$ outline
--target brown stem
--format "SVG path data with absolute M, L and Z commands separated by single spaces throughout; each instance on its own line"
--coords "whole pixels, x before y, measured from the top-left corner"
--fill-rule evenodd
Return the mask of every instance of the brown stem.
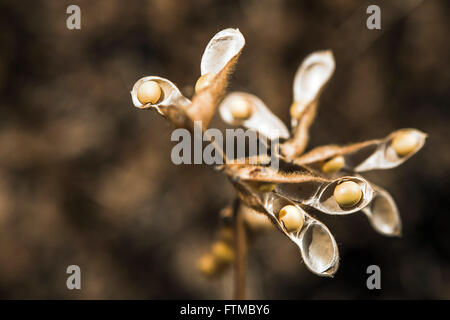
M 317 101 L 313 101 L 299 117 L 298 122 L 296 126 L 293 130 L 293 137 L 281 145 L 281 150 L 283 154 L 287 159 L 291 160 L 299 155 L 304 152 L 308 142 L 309 138 L 309 129 L 313 122 L 315 118 L 317 106 Z
M 244 218 L 242 212 L 239 207 L 235 208 L 235 217 L 234 221 L 235 235 L 235 249 L 236 255 L 234 275 L 234 299 L 239 300 L 244 300 L 246 297 L 246 273 L 247 237 L 244 222 Z

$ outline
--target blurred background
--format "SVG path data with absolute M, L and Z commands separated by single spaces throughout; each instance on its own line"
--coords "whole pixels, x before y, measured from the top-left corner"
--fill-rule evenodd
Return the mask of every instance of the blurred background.
M 210 249 L 219 225 L 219 211 L 233 199 L 235 193 L 223 174 L 201 165 L 173 165 L 170 159 L 172 126 L 154 112 L 133 108 L 129 92 L 137 79 L 147 75 L 160 75 L 173 81 L 190 97 L 200 72 L 200 59 L 207 42 L 216 32 L 228 27 L 239 28 L 246 38 L 246 45 L 230 84 L 230 90 L 246 91 L 257 95 L 283 120 L 288 124 L 293 76 L 303 58 L 314 50 L 333 49 L 337 66 L 335 74 L 322 96 L 318 116 L 312 128 L 309 148 L 323 144 L 355 142 L 382 137 L 399 128 L 415 127 L 429 134 L 425 148 L 399 168 L 365 175 L 368 179 L 390 191 L 400 210 L 404 225 L 403 238 L 386 238 L 376 233 L 362 214 L 333 218 L 320 215 L 337 239 L 341 256 L 340 268 L 334 279 L 320 278 L 307 271 L 296 248 L 278 232 L 268 232 L 258 237 L 249 251 L 248 296 L 255 299 L 357 299 L 450 298 L 450 213 L 448 208 L 450 164 L 449 136 L 450 74 L 449 56 L 450 2 L 443 0 L 413 0 L 379 1 L 341 0 L 291 1 L 261 0 L 221 1 L 217 0 L 93 1 L 48 0 L 44 1 L 0 1 L 0 298 L 81 299 L 215 299 L 232 298 L 232 271 L 215 280 L 207 280 L 197 272 L 196 263 L 199 256 Z M 82 273 L 82 291 L 66 289 L 66 267 L 72 264 L 80 265 Z M 368 30 L 366 9 L 372 3 L 381 7 L 382 30 Z M 366 269 L 371 263 L 381 267 L 381 290 L 368 290 Z M 72 3 L 81 7 L 81 30 L 68 30 L 66 9 Z M 223 126 L 217 115 L 211 126 Z

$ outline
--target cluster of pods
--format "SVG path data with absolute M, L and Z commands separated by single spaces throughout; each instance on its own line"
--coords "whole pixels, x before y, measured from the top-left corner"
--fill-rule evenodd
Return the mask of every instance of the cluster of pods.
M 176 86 L 168 80 L 157 76 L 144 77 L 136 82 L 131 92 L 134 106 L 141 109 L 153 109 L 165 117 L 176 126 L 192 130 L 198 120 L 205 131 L 217 108 L 224 123 L 253 130 L 279 145 L 275 155 L 280 160 L 277 169 L 271 166 L 270 157 L 250 157 L 239 162 L 228 160 L 219 169 L 226 174 L 236 191 L 239 200 L 236 208 L 249 217 L 263 216 L 297 246 L 308 269 L 319 276 L 331 276 L 337 271 L 339 264 L 338 247 L 331 231 L 312 214 L 318 212 L 331 215 L 364 214 L 377 232 L 389 236 L 401 235 L 401 221 L 395 202 L 387 191 L 363 178 L 360 173 L 372 170 L 393 168 L 401 164 L 421 149 L 427 135 L 415 129 L 404 129 L 398 130 L 381 139 L 376 139 L 343 146 L 333 145 L 320 146 L 305 153 L 309 128 L 314 120 L 320 95 L 334 72 L 335 63 L 332 51 L 318 51 L 307 56 L 298 68 L 293 83 L 293 102 L 290 108 L 291 122 L 290 131 L 257 96 L 242 92 L 233 92 L 222 98 L 226 88 L 228 78 L 245 44 L 245 39 L 238 29 L 225 29 L 216 34 L 207 45 L 201 60 L 201 74 L 195 86 L 195 94 L 192 101 L 184 96 Z M 220 241 L 213 245 L 212 252 L 201 259 L 200 268 L 205 274 L 210 274 L 233 261 L 232 230 L 225 230 L 221 235 Z

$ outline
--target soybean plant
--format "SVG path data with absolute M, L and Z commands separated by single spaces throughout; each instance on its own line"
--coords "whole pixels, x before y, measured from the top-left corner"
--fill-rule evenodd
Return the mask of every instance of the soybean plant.
M 293 83 L 293 102 L 290 108 L 291 124 L 290 131 L 270 110 L 261 99 L 249 93 L 233 92 L 221 99 L 225 91 L 229 75 L 233 69 L 245 44 L 245 39 L 238 29 L 225 29 L 216 34 L 207 45 L 201 60 L 201 75 L 195 86 L 195 94 L 192 101 L 184 96 L 176 86 L 167 79 L 155 76 L 144 77 L 136 82 L 131 92 L 133 104 L 138 108 L 155 110 L 176 126 L 192 130 L 200 120 L 205 131 L 217 107 L 223 121 L 228 124 L 254 130 L 278 145 L 271 157 L 263 156 L 249 157 L 240 162 L 224 157 L 225 163 L 218 167 L 229 179 L 236 191 L 237 199 L 221 212 L 221 217 L 228 222 L 219 232 L 218 240 L 212 247 L 211 252 L 204 255 L 199 261 L 199 269 L 206 275 L 217 275 L 234 261 L 235 267 L 235 298 L 245 298 L 245 255 L 247 247 L 246 234 L 248 228 L 274 226 L 296 245 L 307 268 L 315 274 L 321 276 L 334 276 L 339 266 L 338 247 L 330 229 L 309 213 L 315 210 L 330 215 L 364 214 L 377 232 L 389 236 L 401 236 L 401 221 L 396 204 L 388 192 L 364 178 L 361 173 L 371 170 L 393 168 L 401 164 L 421 149 L 425 142 L 426 135 L 415 129 L 400 129 L 383 138 L 343 146 L 335 145 L 320 146 L 305 153 L 309 137 L 309 129 L 315 118 L 320 95 L 334 73 L 335 61 L 331 51 L 318 51 L 307 56 L 298 68 Z M 277 156 L 278 164 L 277 168 L 272 167 L 270 159 Z

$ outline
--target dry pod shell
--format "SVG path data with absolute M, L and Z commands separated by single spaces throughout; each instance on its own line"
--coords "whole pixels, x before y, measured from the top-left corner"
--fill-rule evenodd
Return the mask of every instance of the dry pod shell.
M 386 169 L 393 168 L 401 164 L 408 159 L 422 148 L 425 142 L 426 135 L 420 131 L 415 129 L 402 129 L 394 132 L 383 139 L 372 140 L 345 146 L 329 145 L 316 148 L 295 159 L 293 162 L 299 165 L 306 165 L 320 170 L 322 163 L 332 158 L 341 157 L 345 160 L 343 169 L 356 172 L 362 172 L 377 169 Z
M 158 113 L 159 113 L 167 118 L 177 127 L 190 126 L 191 122 L 188 118 L 184 111 L 185 107 L 190 105 L 191 101 L 182 95 L 178 88 L 173 83 L 166 79 L 154 76 L 149 76 L 140 79 L 135 83 L 131 92 L 132 100 L 135 107 L 142 109 L 156 109 Z M 142 86 L 146 86 L 146 83 L 153 83 L 157 85 L 161 91 L 159 99 L 155 99 L 158 92 L 154 93 L 153 98 L 150 102 L 145 104 L 141 102 L 138 96 L 141 94 L 141 98 L 149 98 L 139 90 L 142 90 Z M 145 103 L 148 100 L 144 99 Z
M 164 78 L 159 77 L 155 76 L 149 76 L 139 79 L 135 84 L 131 92 L 132 100 L 135 107 L 143 109 L 152 108 L 156 108 L 160 114 L 165 115 L 164 111 L 165 111 L 168 106 L 176 106 L 183 107 L 188 105 L 191 103 L 190 100 L 183 96 L 180 91 L 175 84 Z M 158 85 L 161 91 L 160 97 L 156 102 L 152 103 L 143 103 L 139 100 L 138 95 L 139 89 L 148 82 L 150 82 Z
M 284 162 L 280 160 L 280 168 L 277 169 L 268 165 L 229 164 L 223 165 L 222 169 L 229 178 L 234 181 L 242 181 L 248 184 L 255 191 L 267 191 L 265 190 L 258 190 L 262 184 L 274 185 L 281 184 L 304 184 L 312 183 L 314 190 L 307 193 L 308 197 L 315 193 L 317 188 L 323 184 L 331 181 L 326 178 L 318 176 L 312 171 L 305 167 L 293 165 L 288 168 L 281 168 L 284 166 Z M 267 188 L 271 188 L 273 186 L 267 186 Z
M 275 219 L 280 229 L 297 245 L 301 252 L 302 258 L 309 270 L 318 275 L 323 276 L 333 276 L 338 269 L 339 261 L 339 254 L 337 245 L 333 236 L 327 227 L 321 222 L 309 215 L 299 206 L 286 198 L 276 194 L 272 193 L 266 196 L 263 203 L 266 212 L 276 218 L 276 213 L 280 212 L 285 206 L 293 206 L 299 210 L 304 218 L 303 224 L 299 230 L 295 232 L 288 232 L 277 218 Z
M 401 164 L 421 149 L 425 142 L 426 136 L 427 135 L 416 129 L 401 129 L 394 132 L 384 139 L 380 141 L 374 153 L 354 169 L 355 172 L 361 172 L 376 169 L 387 169 L 395 167 Z
M 228 28 L 221 31 L 212 38 L 206 47 L 201 60 L 201 74 L 202 76 L 206 74 L 215 75 L 219 73 L 227 64 L 232 59 L 239 55 L 245 44 L 245 40 L 239 29 Z
M 194 121 L 202 121 L 202 128 L 206 129 L 214 114 L 216 107 L 220 100 L 226 88 L 228 80 L 228 76 L 232 71 L 245 44 L 245 39 L 238 29 L 233 29 L 229 28 L 221 31 L 215 35 L 209 42 L 204 51 L 201 62 L 201 76 L 196 85 L 196 93 L 190 106 L 186 108 L 186 112 L 190 119 Z
M 300 117 L 307 107 L 317 100 L 322 90 L 333 74 L 335 67 L 335 62 L 331 50 L 315 52 L 306 57 L 301 64 L 298 69 L 295 76 L 293 86 L 294 103 L 291 107 L 291 116 L 293 116 L 293 127 L 298 123 L 296 119 Z
M 221 117 L 227 124 L 243 126 L 243 127 L 254 130 L 262 134 L 272 140 L 278 138 L 289 138 L 289 132 L 283 122 L 275 116 L 259 98 L 251 94 L 240 92 L 233 92 L 226 96 L 220 105 L 219 110 Z
M 245 195 L 244 200 L 252 199 L 250 202 L 253 209 L 265 214 L 275 226 L 277 226 L 300 250 L 302 258 L 309 270 L 320 276 L 333 276 L 338 269 L 339 261 L 339 254 L 337 245 L 333 236 L 327 227 L 321 222 L 309 215 L 297 204 L 285 197 L 273 192 L 255 194 L 244 184 L 237 184 L 237 191 Z M 293 206 L 300 211 L 304 219 L 304 221 L 300 229 L 294 232 L 288 232 L 278 217 L 279 212 L 286 206 Z
M 302 183 L 281 183 L 277 185 L 276 192 L 295 201 L 314 208 L 322 212 L 329 214 L 336 215 L 350 214 L 360 210 L 369 204 L 373 197 L 374 191 L 368 181 L 360 177 L 352 176 L 345 176 L 334 180 L 314 179 L 310 181 Z M 353 182 L 361 192 L 361 197 L 359 201 L 355 201 L 352 206 L 346 206 L 339 203 L 335 197 L 335 190 L 338 185 L 347 182 Z
M 400 216 L 395 202 L 387 191 L 375 185 L 374 187 L 376 191 L 372 201 L 369 205 L 362 210 L 365 213 L 374 229 L 378 232 L 384 235 L 391 236 L 400 236 L 402 231 L 402 225 Z

